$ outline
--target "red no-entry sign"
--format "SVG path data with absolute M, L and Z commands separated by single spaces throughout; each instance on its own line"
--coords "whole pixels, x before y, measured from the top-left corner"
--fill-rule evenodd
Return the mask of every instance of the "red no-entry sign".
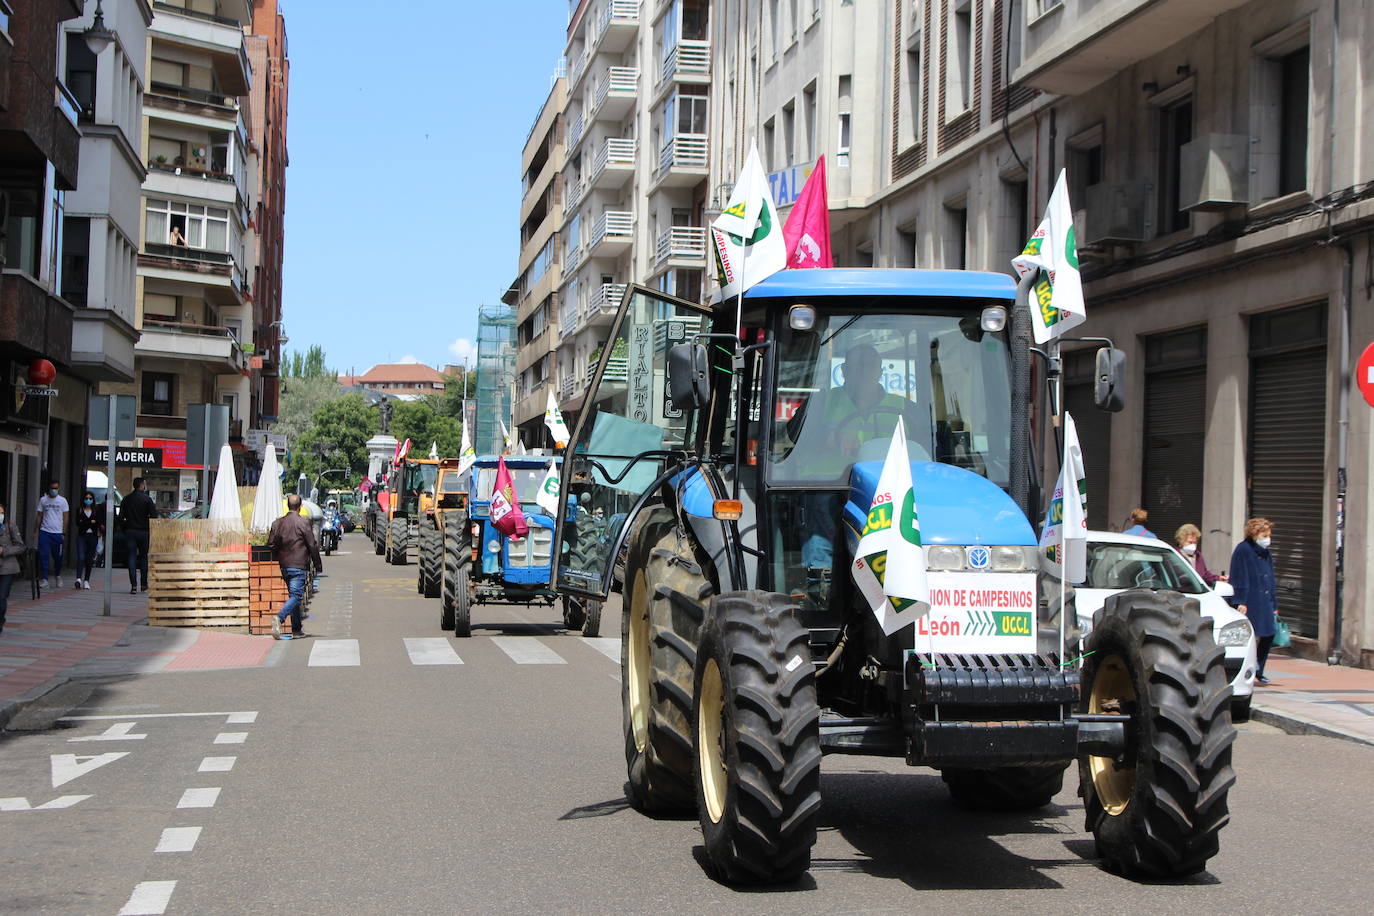
M 1370 343 L 1361 355 L 1356 366 L 1356 381 L 1365 401 L 1374 407 L 1374 343 Z

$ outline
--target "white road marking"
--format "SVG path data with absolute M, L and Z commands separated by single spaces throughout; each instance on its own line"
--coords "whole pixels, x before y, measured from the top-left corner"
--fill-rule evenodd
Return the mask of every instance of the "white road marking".
M 517 664 L 566 664 L 565 660 L 554 651 L 534 637 L 492 637 L 491 641 Z
M 230 713 L 226 720 L 226 724 L 251 724 L 255 723 L 258 715 L 257 711 L 249 711 L 247 712 L 240 712 Z
M 80 756 L 73 754 L 51 754 L 52 787 L 56 788 L 89 772 L 127 756 L 131 752 L 114 752 L 92 756 Z
M 197 772 L 227 772 L 232 770 L 237 758 L 234 756 L 220 756 L 216 757 L 205 757 L 201 762 Z
M 248 736 L 248 732 L 220 732 L 213 741 L 214 744 L 243 744 Z
M 185 827 L 167 828 L 163 830 L 158 844 L 154 851 L 158 853 L 166 853 L 189 852 L 193 851 L 202 829 L 199 825 L 191 827 Z
M 257 716 L 257 712 L 193 712 L 189 713 L 158 713 L 138 714 L 133 717 L 139 719 L 163 718 L 227 717 L 227 724 L 245 724 L 253 722 Z M 95 721 L 128 720 L 130 715 L 117 715 L 63 716 L 56 721 Z M 245 719 L 234 718 L 248 716 L 254 717 Z
M 110 726 L 104 733 L 98 735 L 77 737 L 67 740 L 71 742 L 113 741 L 128 740 L 139 740 L 147 737 L 146 733 L 136 734 L 130 734 L 131 730 L 136 726 L 137 722 L 121 722 Z
M 621 642 L 620 638 L 602 637 L 580 637 L 581 640 L 594 648 L 613 661 L 619 663 L 621 659 Z
M 177 881 L 146 881 L 137 884 L 129 900 L 119 912 L 117 916 L 160 916 L 165 913 Z
M 447 638 L 437 637 L 435 638 L 404 638 L 404 643 L 412 664 L 419 666 L 428 665 L 462 665 L 462 661 Z
M 214 806 L 222 789 L 215 786 L 215 788 L 195 788 L 185 790 L 176 807 L 180 809 L 189 808 L 209 808 Z
M 357 639 L 316 640 L 309 657 L 308 666 L 360 666 L 359 643 Z
M 93 796 L 89 795 L 65 795 L 51 801 L 31 807 L 26 797 L 16 797 L 0 798 L 0 812 L 38 810 L 54 810 L 68 808 Z

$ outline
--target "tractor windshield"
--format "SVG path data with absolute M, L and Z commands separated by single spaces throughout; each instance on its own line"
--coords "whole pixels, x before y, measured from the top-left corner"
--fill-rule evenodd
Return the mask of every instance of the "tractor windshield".
M 437 465 L 427 464 L 407 464 L 406 471 L 406 490 L 408 494 L 434 493 L 439 469 Z
M 851 468 L 856 461 L 883 460 L 898 418 L 904 419 L 910 459 L 939 461 L 969 469 L 1006 488 L 1009 478 L 1011 377 L 1006 332 L 984 332 L 980 326 L 981 300 L 885 299 L 819 304 L 813 329 L 794 331 L 784 323 L 778 335 L 776 400 L 771 427 L 768 479 L 773 486 L 838 487 L 847 485 Z
M 515 493 L 522 506 L 535 506 L 540 487 L 548 472 L 548 467 L 508 467 Z M 495 484 L 498 467 L 482 467 L 478 469 L 477 491 L 473 498 L 479 501 L 486 502 L 490 501 Z

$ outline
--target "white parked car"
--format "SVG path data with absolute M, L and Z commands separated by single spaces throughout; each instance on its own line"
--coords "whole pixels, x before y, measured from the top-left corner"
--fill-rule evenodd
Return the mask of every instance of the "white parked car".
M 1189 562 L 1171 546 L 1157 539 L 1099 531 L 1088 531 L 1087 580 L 1074 591 L 1075 611 L 1081 633 L 1085 636 L 1091 630 L 1094 613 L 1103 606 L 1108 596 L 1130 588 L 1171 589 L 1198 599 L 1202 615 L 1212 619 L 1214 639 L 1225 651 L 1225 666 L 1233 688 L 1232 712 L 1234 721 L 1248 721 L 1257 665 L 1257 642 L 1248 619 L 1224 600 L 1234 593 L 1229 583 L 1217 582 L 1215 589 L 1208 588 Z

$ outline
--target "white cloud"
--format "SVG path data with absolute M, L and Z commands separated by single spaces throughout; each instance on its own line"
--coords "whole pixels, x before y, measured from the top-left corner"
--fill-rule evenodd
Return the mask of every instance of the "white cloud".
M 472 340 L 465 338 L 458 338 L 448 345 L 448 352 L 454 357 L 455 363 L 460 364 L 467 362 L 475 362 L 477 351 L 476 345 Z
M 398 360 L 398 364 L 417 364 L 421 362 L 414 354 L 407 354 Z

